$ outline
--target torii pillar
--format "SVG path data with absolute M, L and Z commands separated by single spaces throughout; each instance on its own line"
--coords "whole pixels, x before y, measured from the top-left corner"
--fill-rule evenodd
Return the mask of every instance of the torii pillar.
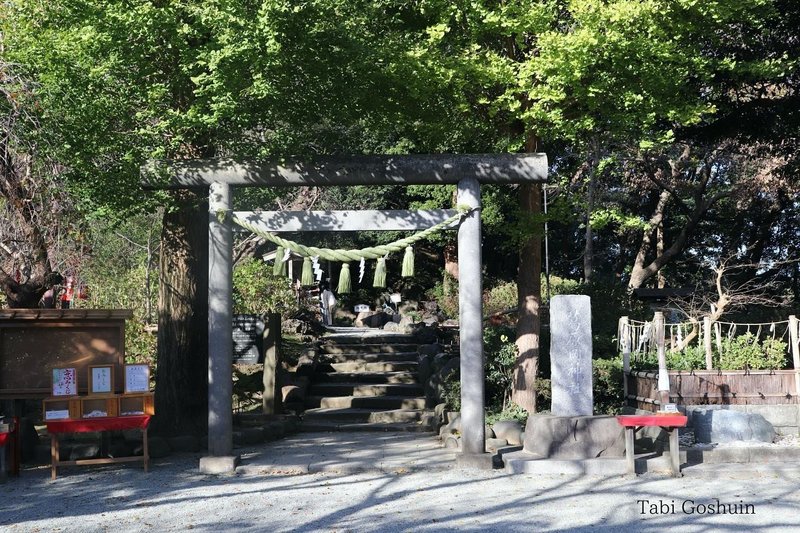
M 233 353 L 232 330 L 232 295 L 233 241 L 231 215 L 232 211 L 232 191 L 229 183 L 213 182 L 209 187 L 208 220 L 209 227 L 208 290 L 208 348 L 209 352 L 208 369 L 208 455 L 200 459 L 200 469 L 203 473 L 216 474 L 234 471 L 239 461 L 239 456 L 233 454 L 232 425 L 232 373 Z
M 458 235 L 461 374 L 462 400 L 462 452 L 457 458 L 458 465 L 473 468 L 492 468 L 491 456 L 485 452 L 484 372 L 481 261 L 480 183 L 506 183 L 545 182 L 547 177 L 547 158 L 545 154 L 479 154 L 461 155 L 439 154 L 433 155 L 327 157 L 281 162 L 240 162 L 225 160 L 183 160 L 151 162 L 142 169 L 142 183 L 147 188 L 209 188 L 209 385 L 208 389 L 209 455 L 200 459 L 201 472 L 215 474 L 234 471 L 239 459 L 233 454 L 232 431 L 232 232 L 231 224 L 232 186 L 303 186 L 458 184 L 458 203 L 473 209 L 461 224 Z

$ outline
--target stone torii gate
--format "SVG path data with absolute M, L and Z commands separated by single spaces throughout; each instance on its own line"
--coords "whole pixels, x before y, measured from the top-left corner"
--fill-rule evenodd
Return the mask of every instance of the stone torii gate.
M 180 160 L 152 162 L 142 169 L 142 183 L 147 188 L 209 188 L 209 232 L 208 343 L 209 347 L 208 430 L 208 455 L 200 459 L 200 470 L 205 473 L 221 473 L 234 471 L 239 459 L 233 454 L 232 425 L 232 269 L 233 230 L 231 221 L 233 188 L 241 186 L 317 186 L 458 184 L 457 206 L 472 209 L 458 228 L 460 366 L 462 412 L 462 452 L 457 459 L 461 466 L 491 468 L 491 457 L 485 452 L 484 373 L 481 255 L 480 183 L 504 183 L 545 182 L 547 178 L 547 159 L 545 153 L 529 154 L 423 155 L 324 157 L 276 162 L 238 162 L 227 160 Z M 386 211 L 372 211 L 359 215 L 355 212 L 327 212 L 273 213 L 262 218 L 252 213 L 237 213 L 240 217 L 265 227 L 273 226 L 283 215 L 286 225 L 309 220 L 327 220 L 328 227 L 382 229 L 374 224 L 392 216 Z M 436 224 L 445 214 L 441 212 L 408 212 L 409 216 Z

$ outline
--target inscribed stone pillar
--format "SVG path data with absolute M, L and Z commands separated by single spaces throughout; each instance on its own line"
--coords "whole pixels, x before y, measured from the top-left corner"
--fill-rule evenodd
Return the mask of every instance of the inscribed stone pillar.
M 590 297 L 581 295 L 558 295 L 551 299 L 550 312 L 551 346 L 550 350 L 551 366 L 552 403 L 551 412 L 553 416 L 589 416 L 593 414 L 592 361 L 592 341 Z
M 209 192 L 209 247 L 208 344 L 209 348 L 208 389 L 208 457 L 201 458 L 200 469 L 207 473 L 219 473 L 235 469 L 236 460 L 232 455 L 233 446 L 232 435 L 232 359 L 233 353 L 232 330 L 232 232 L 230 216 L 232 197 L 230 185 L 222 183 L 212 183 Z
M 475 210 L 465 217 L 459 228 L 458 234 L 460 350 L 461 410 L 462 440 L 463 455 L 485 454 L 484 367 L 482 309 L 481 232 L 480 210 Z M 458 183 L 457 205 L 473 208 L 480 208 L 480 185 L 475 178 L 465 178 Z

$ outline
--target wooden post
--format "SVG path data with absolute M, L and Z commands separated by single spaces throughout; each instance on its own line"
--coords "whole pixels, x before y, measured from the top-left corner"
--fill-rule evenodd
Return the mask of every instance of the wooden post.
M 703 318 L 703 336 L 707 370 L 712 370 L 713 368 L 712 340 L 711 319 L 708 315 Z
M 263 373 L 262 412 L 266 415 L 279 413 L 281 409 L 282 398 L 280 385 L 278 381 L 280 368 L 280 363 L 281 315 L 276 313 L 270 313 L 264 319 L 265 325 L 263 337 L 263 350 L 264 354 Z
M 796 389 L 795 394 L 800 396 L 800 320 L 794 315 L 789 315 L 789 325 L 790 341 L 793 360 L 793 365 L 795 372 L 795 381 Z
M 631 338 L 629 324 L 629 317 L 624 316 L 619 319 L 619 327 L 618 325 L 623 358 L 623 379 L 624 401 L 624 405 L 627 405 L 629 390 L 628 391 L 629 383 L 628 385 L 630 369 L 631 343 Z
M 665 339 L 665 320 L 662 312 L 656 312 L 653 321 L 653 332 L 656 343 L 657 349 L 659 369 L 658 386 L 661 408 L 663 410 L 665 405 L 670 402 L 669 395 L 670 388 L 668 370 L 666 364 Z

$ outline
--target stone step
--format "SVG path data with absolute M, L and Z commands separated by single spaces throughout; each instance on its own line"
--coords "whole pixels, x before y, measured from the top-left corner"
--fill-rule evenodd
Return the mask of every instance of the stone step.
M 375 410 L 363 408 L 317 408 L 306 410 L 303 416 L 304 421 L 330 420 L 342 423 L 400 423 L 417 422 L 421 420 L 424 410 L 404 409 L 380 410 Z
M 383 343 L 367 344 L 344 344 L 324 342 L 319 345 L 319 353 L 336 354 L 380 353 L 405 353 L 417 351 L 417 344 L 387 344 Z
M 416 343 L 415 336 L 406 334 L 374 333 L 370 332 L 369 334 L 360 335 L 344 334 L 328 334 L 321 337 L 321 342 L 343 345 L 366 344 L 409 344 Z
M 306 398 L 306 406 L 309 408 L 362 408 L 385 409 L 424 409 L 426 405 L 425 398 L 419 397 L 393 396 L 311 396 Z
M 299 425 L 299 431 L 304 432 L 351 432 L 355 431 L 362 432 L 432 432 L 432 429 L 425 425 L 416 423 L 342 423 L 335 421 L 327 421 L 313 420 L 311 421 L 305 421 Z
M 313 375 L 313 385 L 324 383 L 339 382 L 372 383 L 417 383 L 417 372 L 399 371 L 397 372 L 318 372 Z
M 416 397 L 424 394 L 424 389 L 419 383 L 376 383 L 370 384 L 347 382 L 340 383 L 316 383 L 311 385 L 309 393 L 311 395 L 328 397 L 333 396 L 341 396 L 345 397 L 350 396 L 363 397 L 386 396 L 397 396 Z
M 388 372 L 416 372 L 419 364 L 415 361 L 387 362 L 374 362 L 348 361 L 350 362 L 330 363 L 323 363 L 317 366 L 316 372 L 321 373 L 339 372 L 352 373 L 365 372 L 369 373 Z
M 414 362 L 418 361 L 419 355 L 416 351 L 412 352 L 382 353 L 360 353 L 319 354 L 319 360 L 322 362 L 335 363 L 352 362 L 356 361 L 367 362 L 380 362 L 407 361 Z

